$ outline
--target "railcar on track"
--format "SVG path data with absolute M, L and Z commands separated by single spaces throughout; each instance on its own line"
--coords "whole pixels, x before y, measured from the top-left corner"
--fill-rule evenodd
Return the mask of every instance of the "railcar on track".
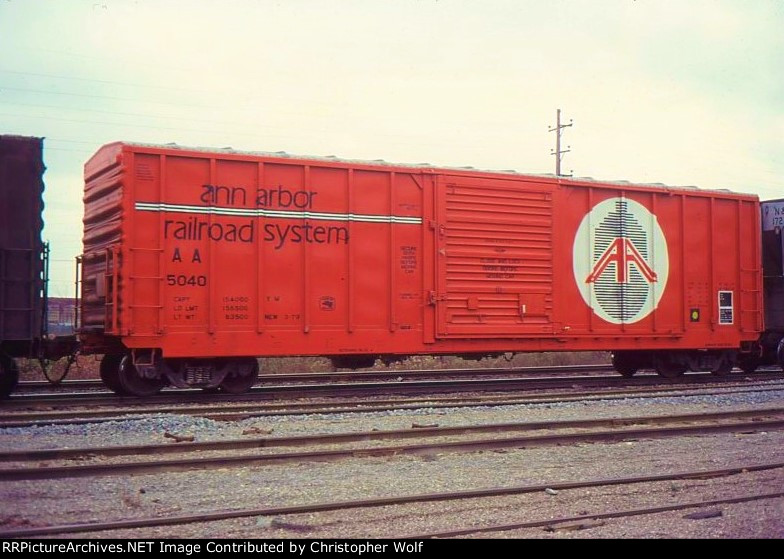
M 103 146 L 86 165 L 82 307 L 82 351 L 106 354 L 101 375 L 113 389 L 136 394 L 152 394 L 166 384 L 244 391 L 255 382 L 258 356 L 329 356 L 337 366 L 368 366 L 380 357 L 389 360 L 417 354 L 451 354 L 478 357 L 509 352 L 611 350 L 617 370 L 627 376 L 647 366 L 670 378 L 691 369 L 725 374 L 737 363 L 762 358 L 759 343 L 764 322 L 759 202 L 756 196 L 721 191 L 412 165 L 180 147 L 118 143 Z
M 43 138 L 4 135 L 0 137 L 0 397 L 7 396 L 16 386 L 18 374 L 15 358 L 34 355 L 45 332 L 45 247 L 41 240 L 44 184 L 42 177 L 44 170 L 42 155 Z
M 628 377 L 643 368 L 654 368 L 661 376 L 676 377 L 688 370 L 709 370 L 721 376 L 737 365 L 749 372 L 762 364 L 784 363 L 784 274 L 782 270 L 784 199 L 760 203 L 756 196 L 725 191 L 628 183 L 368 161 L 116 142 L 102 147 L 85 165 L 83 254 L 79 258 L 78 334 L 81 353 L 103 355 L 99 372 L 106 385 L 118 393 L 149 396 L 167 385 L 240 393 L 252 387 L 258 375 L 258 357 L 327 356 L 338 367 L 357 368 L 425 353 L 474 357 L 533 351 L 612 351 L 615 370 Z M 46 247 L 41 243 L 42 139 L 4 136 L 0 140 L 0 392 L 6 396 L 16 383 L 15 356 L 59 357 L 76 349 L 75 338 L 53 339 L 46 331 Z

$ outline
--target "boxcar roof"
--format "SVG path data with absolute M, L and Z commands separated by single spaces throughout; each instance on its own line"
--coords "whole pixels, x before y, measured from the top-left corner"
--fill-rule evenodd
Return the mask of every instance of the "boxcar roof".
M 722 188 L 705 188 L 688 185 L 669 185 L 662 183 L 642 183 L 623 180 L 608 180 L 589 177 L 557 176 L 553 174 L 529 173 L 512 170 L 495 170 L 481 169 L 470 166 L 446 166 L 423 163 L 414 164 L 389 162 L 383 159 L 365 160 L 338 157 L 333 155 L 323 156 L 290 154 L 284 151 L 273 152 L 237 150 L 230 147 L 217 148 L 198 146 L 185 146 L 174 143 L 162 144 L 122 141 L 118 141 L 103 146 L 86 162 L 85 167 L 103 150 L 125 146 L 156 150 L 175 150 L 190 152 L 286 159 L 367 166 L 372 167 L 389 167 L 452 172 L 459 173 L 472 173 L 506 175 L 534 178 L 540 178 L 552 181 L 558 180 L 573 183 L 582 183 L 591 184 L 687 190 L 691 192 L 729 194 L 757 197 L 755 194 L 741 193 Z

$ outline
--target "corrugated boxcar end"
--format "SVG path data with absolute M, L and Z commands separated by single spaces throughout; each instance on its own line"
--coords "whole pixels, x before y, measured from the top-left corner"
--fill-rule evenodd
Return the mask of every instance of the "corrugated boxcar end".
M 392 358 L 415 354 L 483 355 L 519 351 L 614 350 L 622 372 L 651 365 L 665 375 L 679 375 L 687 368 L 707 368 L 721 374 L 755 343 L 762 327 L 758 200 L 753 196 L 725 192 L 568 179 L 518 174 L 270 154 L 111 143 L 86 164 L 85 208 L 84 331 L 93 345 L 114 353 L 106 363 L 108 382 L 134 393 L 157 390 L 164 383 L 241 390 L 253 381 L 255 356 L 320 355 L 332 357 L 336 364 L 366 365 L 377 356 Z
M 116 333 L 117 293 L 115 289 L 119 277 L 115 274 L 115 266 L 119 264 L 119 248 L 123 245 L 122 226 L 124 212 L 122 172 L 120 152 L 121 144 L 115 143 L 104 147 L 86 163 L 85 169 L 83 253 L 82 258 L 81 328 L 84 333 L 97 332 L 111 334 Z M 84 340 L 88 348 L 92 338 Z
M 44 304 L 43 266 L 44 248 L 41 239 L 44 183 L 42 176 L 45 169 L 42 156 L 43 138 L 2 135 L 0 139 L 0 243 L 0 396 L 5 396 L 15 387 L 17 376 L 16 366 L 11 358 L 32 355 L 43 333 L 42 325 L 45 314 Z

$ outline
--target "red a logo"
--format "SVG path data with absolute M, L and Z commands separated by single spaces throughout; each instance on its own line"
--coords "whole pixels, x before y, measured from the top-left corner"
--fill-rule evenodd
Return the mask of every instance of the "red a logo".
M 587 278 L 586 283 L 595 283 L 605 270 L 611 263 L 615 263 L 616 267 L 616 282 L 624 284 L 628 282 L 628 272 L 630 263 L 636 265 L 638 269 L 645 279 L 650 283 L 658 281 L 657 274 L 648 264 L 639 252 L 630 239 L 621 237 L 614 240 L 608 247 L 596 263 Z

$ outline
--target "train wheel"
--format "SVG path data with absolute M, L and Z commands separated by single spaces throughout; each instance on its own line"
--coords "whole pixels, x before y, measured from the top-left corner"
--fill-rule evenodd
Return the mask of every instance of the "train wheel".
M 760 365 L 760 359 L 757 357 L 745 357 L 738 360 L 738 366 L 743 372 L 747 374 L 753 374 Z
M 612 364 L 616 372 L 617 372 L 624 377 L 630 378 L 638 372 L 638 367 L 636 361 L 633 356 L 622 352 L 612 353 Z
M 15 388 L 18 382 L 18 370 L 13 359 L 4 355 L 0 355 L 0 398 L 7 398 Z
M 232 369 L 222 382 L 220 386 L 221 390 L 227 393 L 234 394 L 240 394 L 249 391 L 258 379 L 259 367 L 257 359 L 249 359 L 247 360 L 239 360 L 232 362 Z
M 784 369 L 784 338 L 782 338 L 779 342 L 777 349 L 777 358 L 779 366 L 783 369 Z
M 120 361 L 118 369 L 118 377 L 120 385 L 127 394 L 144 397 L 153 395 L 159 392 L 165 384 L 165 381 L 161 379 L 142 377 L 134 366 L 130 355 L 124 355 Z
M 119 370 L 120 364 L 123 358 L 123 354 L 107 354 L 101 359 L 99 370 L 101 380 L 109 389 L 117 394 L 122 395 L 127 394 L 120 383 L 119 374 Z
M 674 361 L 668 356 L 657 356 L 654 361 L 654 366 L 658 375 L 669 379 L 674 379 L 680 377 L 686 372 L 687 367 Z
M 722 358 L 716 366 L 712 370 L 711 368 L 711 373 L 716 376 L 728 376 L 731 372 L 733 368 L 733 364 L 731 360 L 726 358 Z

